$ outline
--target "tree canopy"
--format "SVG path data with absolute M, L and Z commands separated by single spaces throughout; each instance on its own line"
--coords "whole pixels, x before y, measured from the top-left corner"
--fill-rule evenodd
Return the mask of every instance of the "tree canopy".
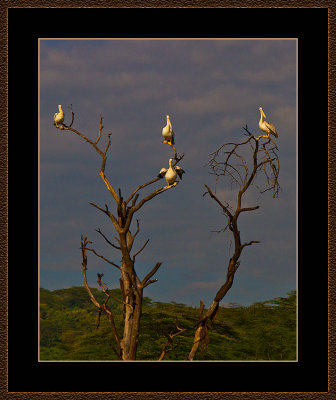
M 249 306 L 244 306 L 234 303 L 219 308 L 216 319 L 211 329 L 211 341 L 203 352 L 199 351 L 194 359 L 215 360 L 296 360 L 296 291 L 291 291 L 285 296 L 262 302 L 256 302 Z M 107 343 L 113 343 L 113 339 L 107 318 L 101 318 L 97 329 L 97 312 L 84 287 L 73 287 L 51 291 L 41 288 L 40 293 L 40 360 L 117 360 L 117 356 L 111 350 Z M 194 328 L 199 316 L 199 309 L 184 304 L 155 302 L 148 297 L 144 297 L 143 305 L 142 328 L 139 335 L 138 358 L 144 360 L 158 360 L 170 334 L 176 332 L 176 325 L 185 330 L 168 346 L 164 360 L 186 360 L 194 335 Z M 113 300 L 110 305 L 114 313 L 117 330 L 122 331 L 123 315 L 123 304 Z M 91 289 L 98 301 L 104 301 L 104 293 L 95 288 Z M 113 297 L 121 299 L 122 295 L 120 288 L 111 290 Z

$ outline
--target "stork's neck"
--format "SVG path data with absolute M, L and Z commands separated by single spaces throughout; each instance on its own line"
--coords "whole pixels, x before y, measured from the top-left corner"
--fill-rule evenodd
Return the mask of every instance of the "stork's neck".
M 263 121 L 263 116 L 261 111 L 260 110 L 261 115 L 259 123 L 262 123 Z
M 63 113 L 63 111 L 60 105 L 59 107 L 59 111 L 62 115 Z

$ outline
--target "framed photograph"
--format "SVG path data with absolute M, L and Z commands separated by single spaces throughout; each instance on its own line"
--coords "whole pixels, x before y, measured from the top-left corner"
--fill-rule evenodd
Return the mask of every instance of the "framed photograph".
M 152 398 L 284 398 L 297 395 L 301 398 L 326 397 L 332 392 L 327 312 L 334 307 L 327 292 L 332 285 L 328 270 L 328 151 L 333 139 L 327 135 L 331 120 L 328 72 L 331 40 L 328 22 L 334 10 L 323 6 L 308 8 L 272 8 L 271 3 L 256 8 L 214 4 L 174 5 L 158 8 L 149 3 L 135 6 L 87 3 L 63 7 L 7 7 L 7 76 L 2 89 L 9 94 L 6 104 L 8 129 L 2 148 L 8 170 L 8 222 L 3 225 L 9 248 L 2 275 L 4 313 L 7 317 L 8 343 L 2 345 L 7 374 L 3 378 L 6 396 L 17 392 L 34 397 L 68 393 L 71 397 Z

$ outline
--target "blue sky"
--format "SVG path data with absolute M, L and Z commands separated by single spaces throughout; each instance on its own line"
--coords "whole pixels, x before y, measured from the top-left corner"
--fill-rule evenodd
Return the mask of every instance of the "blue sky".
M 258 127 L 260 105 L 279 132 L 280 183 L 282 190 L 277 200 L 268 192 L 261 196 L 255 189 L 247 196 L 245 206 L 259 204 L 259 210 L 241 215 L 239 225 L 243 241 L 258 240 L 262 242 L 244 249 L 233 286 L 223 301 L 247 304 L 283 295 L 296 288 L 296 40 L 176 40 L 40 40 L 40 286 L 51 289 L 82 285 L 80 241 L 81 232 L 87 236 L 97 251 L 116 262 L 121 261 L 118 251 L 108 246 L 95 229 L 112 238 L 116 234 L 106 216 L 91 206 L 90 201 L 102 206 L 106 203 L 114 210 L 113 200 L 98 175 L 101 159 L 91 146 L 71 132 L 61 132 L 53 127 L 52 118 L 60 103 L 65 110 L 65 123 L 70 123 L 71 113 L 67 106 L 73 105 L 75 120 L 73 127 L 92 139 L 97 137 L 101 115 L 104 128 L 100 146 L 105 147 L 107 133 L 112 133 L 105 173 L 112 184 L 126 197 L 139 185 L 155 177 L 162 167 L 167 167 L 172 153 L 169 146 L 162 144 L 161 130 L 165 123 L 165 115 L 170 114 L 174 130 L 177 151 L 186 154 L 180 165 L 186 172 L 181 183 L 176 188 L 167 191 L 145 205 L 136 216 L 140 221 L 140 232 L 133 247 L 136 252 L 149 237 L 149 243 L 137 258 L 135 268 L 141 278 L 159 261 L 163 263 L 157 274 L 158 282 L 147 287 L 144 294 L 156 301 L 174 301 L 198 306 L 201 298 L 208 305 L 225 279 L 231 249 L 229 233 L 219 234 L 210 232 L 222 228 L 226 221 L 216 203 L 207 196 L 203 197 L 205 183 L 213 188 L 214 180 L 205 166 L 210 154 L 225 142 L 243 138 L 245 124 L 257 135 L 261 134 Z M 96 273 L 103 273 L 109 287 L 119 287 L 119 271 L 89 253 L 88 258 L 88 277 L 90 286 L 96 287 Z M 229 184 L 222 180 L 216 192 L 222 200 L 233 201 L 235 196 Z M 145 190 L 144 194 L 162 186 L 161 181 Z

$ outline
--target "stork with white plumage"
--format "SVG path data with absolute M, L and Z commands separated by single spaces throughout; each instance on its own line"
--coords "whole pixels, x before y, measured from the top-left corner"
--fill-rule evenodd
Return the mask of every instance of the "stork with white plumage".
M 173 167 L 172 164 L 173 159 L 169 159 L 169 167 L 168 169 L 164 168 L 161 169 L 159 174 L 158 175 L 159 179 L 165 177 L 168 187 L 177 185 L 176 179 L 178 175 L 181 180 L 182 180 L 182 176 L 185 171 L 181 168 L 178 166 Z
M 172 146 L 173 144 L 174 146 L 174 137 L 175 137 L 171 123 L 169 115 L 166 115 L 167 122 L 166 126 L 162 129 L 162 135 L 164 139 L 163 143 L 166 143 Z
M 64 114 L 61 105 L 58 105 L 59 111 L 59 112 L 54 114 L 53 121 L 54 121 L 54 125 L 58 128 L 60 127 L 59 124 L 63 123 L 64 119 Z
M 266 118 L 266 116 L 263 111 L 262 107 L 259 107 L 259 112 L 260 110 L 261 115 L 259 123 L 259 128 L 266 133 L 268 134 L 262 137 L 269 138 L 270 133 L 271 134 L 277 138 L 278 138 L 278 134 L 275 127 L 271 124 L 263 119 L 264 118 Z

